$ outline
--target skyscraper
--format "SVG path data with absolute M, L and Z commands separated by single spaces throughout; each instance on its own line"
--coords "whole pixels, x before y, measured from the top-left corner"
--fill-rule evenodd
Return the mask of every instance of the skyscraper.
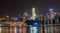
M 35 12 L 35 8 L 32 8 L 32 19 L 35 20 L 36 13 Z

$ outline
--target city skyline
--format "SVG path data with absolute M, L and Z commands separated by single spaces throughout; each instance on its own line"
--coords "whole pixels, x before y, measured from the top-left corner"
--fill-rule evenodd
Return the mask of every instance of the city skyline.
M 36 9 L 36 13 L 40 14 L 41 12 L 43 14 L 44 12 L 44 14 L 49 12 L 49 9 L 52 8 L 54 9 L 54 11 L 60 12 L 60 7 L 58 6 L 60 6 L 59 2 L 60 4 L 59 0 L 45 0 L 47 1 L 41 0 L 1 0 L 0 11 L 0 16 L 5 16 L 6 15 L 13 16 L 17 16 L 19 14 L 23 14 L 25 12 L 29 12 L 27 13 L 31 14 L 32 8 L 33 7 L 37 8 Z

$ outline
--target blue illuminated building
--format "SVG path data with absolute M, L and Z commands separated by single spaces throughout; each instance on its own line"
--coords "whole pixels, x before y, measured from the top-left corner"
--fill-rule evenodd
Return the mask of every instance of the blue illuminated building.
M 43 25 L 43 23 L 44 25 L 43 20 L 27 20 L 24 22 L 28 24 L 26 25 Z

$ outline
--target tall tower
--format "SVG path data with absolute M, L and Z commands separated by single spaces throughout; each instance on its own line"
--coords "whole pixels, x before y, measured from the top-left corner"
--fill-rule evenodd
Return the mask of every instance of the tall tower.
M 50 9 L 50 15 L 53 20 L 54 17 L 54 13 L 53 9 Z
M 35 12 L 35 8 L 32 8 L 32 19 L 35 20 L 36 13 Z

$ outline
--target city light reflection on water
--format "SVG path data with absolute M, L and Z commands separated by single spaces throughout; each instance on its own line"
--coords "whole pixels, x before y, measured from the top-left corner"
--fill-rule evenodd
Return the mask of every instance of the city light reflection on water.
M 49 26 L 45 26 L 43 27 L 43 26 L 32 26 L 33 25 L 29 26 L 29 28 L 27 28 L 28 26 L 14 26 L 14 27 L 8 28 L 8 27 L 0 27 L 0 33 L 4 33 L 4 30 L 5 32 L 8 33 L 10 32 L 10 33 L 27 33 L 27 29 L 29 30 L 29 33 L 43 33 L 44 32 L 44 33 L 60 33 L 60 25 L 52 25 L 52 26 L 50 25 Z M 5 31 L 5 28 L 7 31 Z M 9 31 L 11 29 L 11 31 Z M 8 30 L 9 32 L 7 32 Z M 43 29 L 44 28 L 44 29 Z M 43 30 L 44 30 L 44 31 Z
M 30 32 L 33 33 L 38 33 L 38 27 L 36 26 L 37 27 L 32 27 L 31 25 L 30 30 Z
M 15 33 L 17 33 L 17 27 L 15 27 Z
M 0 33 L 1 33 L 1 26 L 0 28 Z

